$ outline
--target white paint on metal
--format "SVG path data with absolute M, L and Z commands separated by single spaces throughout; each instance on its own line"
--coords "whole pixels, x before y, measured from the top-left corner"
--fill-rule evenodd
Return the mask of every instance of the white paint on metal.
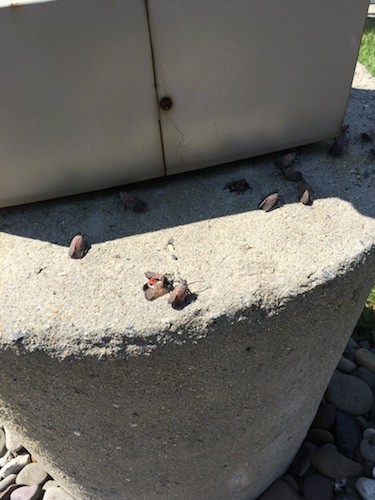
M 143 0 L 128 2 L 121 0 L 76 0 L 72 1 L 57 1 L 12 9 L 8 8 L 0 9 L 0 206 L 82 192 L 164 175 L 163 161 L 146 12 Z
M 0 0 L 0 7 L 15 7 L 29 4 L 40 3 L 44 3 L 54 1 L 59 1 L 57 0 L 16 0 L 12 2 L 13 1 L 6 0 L 8 1 L 2 0 Z
M 243 158 L 298 145 L 314 142 L 338 133 L 345 111 L 363 26 L 369 0 L 341 0 L 338 5 L 336 1 L 318 0 L 309 3 L 298 0 L 268 0 L 231 0 L 204 1 L 200 0 L 159 0 L 149 2 L 150 27 L 153 42 L 158 96 L 171 96 L 174 103 L 172 110 L 160 113 L 167 173 L 175 173 Z

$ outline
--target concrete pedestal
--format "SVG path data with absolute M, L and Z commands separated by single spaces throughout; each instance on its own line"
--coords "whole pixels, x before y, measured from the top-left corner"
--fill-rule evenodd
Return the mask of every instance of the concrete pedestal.
M 345 123 L 350 125 L 349 153 L 338 160 L 327 155 L 329 142 L 299 150 L 296 167 L 314 188 L 314 204 L 310 207 L 299 204 L 296 184 L 281 178 L 270 156 L 219 168 L 126 188 L 148 201 L 149 211 L 135 215 L 119 206 L 117 190 L 0 211 L 1 294 L 0 313 L 0 395 L 5 420 L 11 420 L 29 447 L 68 491 L 78 499 L 253 499 L 284 471 L 303 439 L 333 371 L 356 322 L 375 277 L 375 166 L 367 145 L 358 140 L 360 132 L 368 130 L 375 112 L 374 79 L 359 67 Z M 143 298 L 144 271 L 171 272 L 188 280 L 197 298 L 181 311 L 172 309 L 165 296 L 149 303 Z M 89 235 L 93 247 L 83 260 L 71 260 L 66 253 L 70 237 L 78 231 Z M 256 208 L 262 196 L 278 188 L 287 203 L 268 214 Z M 225 183 L 244 177 L 254 190 L 238 195 L 222 189 Z M 173 237 L 175 260 L 166 245 Z

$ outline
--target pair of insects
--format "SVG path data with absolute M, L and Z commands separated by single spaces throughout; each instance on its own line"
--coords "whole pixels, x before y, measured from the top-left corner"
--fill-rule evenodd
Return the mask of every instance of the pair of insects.
M 145 294 L 145 298 L 150 301 L 154 300 L 168 293 L 169 293 L 168 303 L 172 305 L 173 308 L 177 309 L 182 308 L 185 304 L 187 299 L 191 292 L 189 290 L 187 281 L 182 279 L 178 280 L 177 284 L 174 283 L 173 275 L 157 273 L 148 271 L 145 274 L 148 281 L 143 285 L 143 290 Z

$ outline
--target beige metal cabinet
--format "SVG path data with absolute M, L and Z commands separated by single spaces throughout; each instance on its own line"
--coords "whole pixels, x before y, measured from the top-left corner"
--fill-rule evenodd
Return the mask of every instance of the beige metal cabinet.
M 10 7 L 10 2 L 0 2 L 0 206 L 8 205 L 82 192 L 164 175 L 164 168 L 158 118 L 158 106 L 155 91 L 146 8 L 144 0 L 57 0 Z
M 297 0 L 125 0 L 19 0 L 20 7 L 10 7 L 11 1 L 0 1 L 0 207 L 97 189 L 218 164 L 316 141 L 335 135 L 339 131 L 344 115 L 369 0 L 316 0 L 312 2 Z
M 316 0 L 312 2 L 297 0 L 230 0 L 149 0 L 149 11 L 158 95 L 171 97 L 174 103 L 170 110 L 160 113 L 167 173 L 175 173 L 243 158 L 321 140 L 338 133 L 344 116 L 369 0 Z

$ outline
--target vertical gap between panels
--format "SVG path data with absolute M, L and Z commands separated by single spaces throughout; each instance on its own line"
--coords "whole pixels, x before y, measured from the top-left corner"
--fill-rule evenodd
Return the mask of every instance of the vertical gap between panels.
M 150 20 L 149 9 L 149 0 L 145 0 L 145 5 L 148 27 L 148 32 L 149 36 L 151 53 L 153 70 L 154 80 L 155 93 L 157 102 L 158 116 L 159 128 L 162 153 L 164 169 L 164 175 L 167 175 L 166 163 L 163 138 L 163 134 L 162 130 L 161 121 L 158 92 L 157 87 L 157 81 L 156 68 L 154 54 L 153 44 L 152 40 Z

